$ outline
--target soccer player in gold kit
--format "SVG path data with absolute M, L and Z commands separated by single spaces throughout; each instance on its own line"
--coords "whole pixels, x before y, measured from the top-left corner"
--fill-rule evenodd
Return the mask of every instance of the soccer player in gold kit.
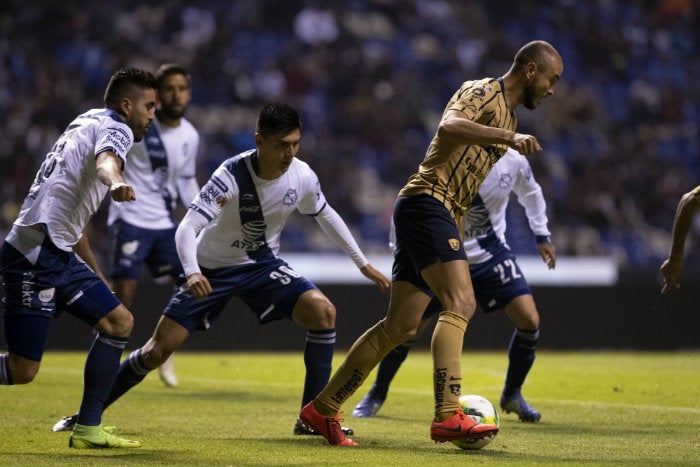
M 399 193 L 392 216 L 396 229 L 396 247 L 392 275 L 391 299 L 386 317 L 365 332 L 352 346 L 345 360 L 319 395 L 301 410 L 301 420 L 320 433 L 333 445 L 356 446 L 356 442 L 346 437 L 341 428 L 339 414 L 342 405 L 361 385 L 373 369 L 391 349 L 415 336 L 424 310 L 434 295 L 445 306 L 438 319 L 431 340 L 434 374 L 435 417 L 431 426 L 431 440 L 442 442 L 465 438 L 478 439 L 497 434 L 498 426 L 478 423 L 462 412 L 459 403 L 461 391 L 461 358 L 464 332 L 477 307 L 461 236 L 462 217 L 471 204 L 488 172 L 509 147 L 527 155 L 542 150 L 535 136 L 516 132 L 515 109 L 522 104 L 529 109 L 535 109 L 544 98 L 551 94 L 563 71 L 563 62 L 555 48 L 545 41 L 532 41 L 518 51 L 508 72 L 500 78 L 487 78 L 464 82 L 447 104 L 435 135 L 419 168 Z

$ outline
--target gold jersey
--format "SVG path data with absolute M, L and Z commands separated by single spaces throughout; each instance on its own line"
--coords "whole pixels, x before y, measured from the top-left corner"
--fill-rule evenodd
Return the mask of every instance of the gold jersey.
M 451 213 L 459 226 L 463 215 L 470 206 L 482 183 L 495 163 L 508 149 L 508 145 L 456 145 L 442 141 L 436 133 L 429 146 L 425 157 L 416 173 L 410 177 L 407 183 L 399 193 L 400 196 L 412 196 L 422 194 L 427 194 L 441 201 Z M 485 78 L 483 79 L 464 82 L 447 104 L 442 117 L 450 110 L 462 111 L 470 120 L 480 124 L 514 131 L 518 122 L 515 115 L 509 108 L 505 98 L 503 83 L 500 78 Z

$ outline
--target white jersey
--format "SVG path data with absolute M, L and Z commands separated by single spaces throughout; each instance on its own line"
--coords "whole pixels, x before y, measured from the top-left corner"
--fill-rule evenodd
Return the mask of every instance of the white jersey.
M 256 176 L 252 159 L 257 156 L 257 150 L 250 150 L 227 160 L 218 167 L 190 206 L 190 210 L 198 212 L 209 221 L 197 237 L 197 264 L 208 269 L 255 263 L 259 259 L 269 255 L 278 256 L 280 236 L 289 215 L 295 210 L 308 215 L 317 215 L 327 204 L 316 174 L 307 163 L 294 158 L 288 170 L 279 179 L 265 180 Z
M 113 152 L 124 162 L 133 143 L 133 133 L 116 111 L 108 109 L 92 109 L 73 120 L 56 142 L 40 168 L 25 200 L 15 224 L 21 226 L 44 224 L 50 238 L 55 245 L 65 251 L 70 251 L 82 236 L 82 232 L 92 215 L 97 211 L 109 188 L 98 180 L 95 159 L 101 153 L 108 150 Z
M 199 146 L 199 134 L 192 124 L 183 117 L 178 127 L 169 127 L 161 125 L 157 118 L 152 123 L 142 142 L 134 144 L 128 156 L 123 175 L 126 182 L 133 187 L 137 199 L 132 202 L 110 202 L 108 224 L 112 224 L 118 219 L 141 228 L 150 229 L 167 229 L 175 226 L 172 214 L 179 199 L 186 207 L 200 191 L 195 176 L 197 155 Z
M 519 202 L 525 209 L 530 227 L 535 236 L 549 236 L 548 221 L 546 214 L 546 205 L 540 185 L 536 182 L 527 158 L 513 149 L 509 149 L 494 166 L 484 181 L 472 205 L 465 216 L 465 239 L 464 244 L 470 264 L 479 264 L 492 258 L 491 251 L 504 246 L 508 248 L 505 237 L 506 225 L 506 210 L 511 192 L 516 194 Z

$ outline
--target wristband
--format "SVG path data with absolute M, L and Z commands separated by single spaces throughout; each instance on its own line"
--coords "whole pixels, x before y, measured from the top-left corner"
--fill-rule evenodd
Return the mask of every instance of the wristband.
M 551 239 L 549 235 L 537 235 L 536 238 L 536 242 L 538 245 L 541 244 L 551 243 Z

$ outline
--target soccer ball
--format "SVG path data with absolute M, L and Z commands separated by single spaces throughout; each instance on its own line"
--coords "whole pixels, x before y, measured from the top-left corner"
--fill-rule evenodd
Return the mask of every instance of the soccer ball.
M 491 402 L 482 396 L 476 395 L 462 395 L 459 400 L 461 408 L 465 414 L 480 423 L 493 424 L 499 427 L 499 417 L 495 408 Z M 477 450 L 482 448 L 490 443 L 494 439 L 496 435 L 492 435 L 478 440 L 463 438 L 451 441 L 457 446 L 466 450 Z

